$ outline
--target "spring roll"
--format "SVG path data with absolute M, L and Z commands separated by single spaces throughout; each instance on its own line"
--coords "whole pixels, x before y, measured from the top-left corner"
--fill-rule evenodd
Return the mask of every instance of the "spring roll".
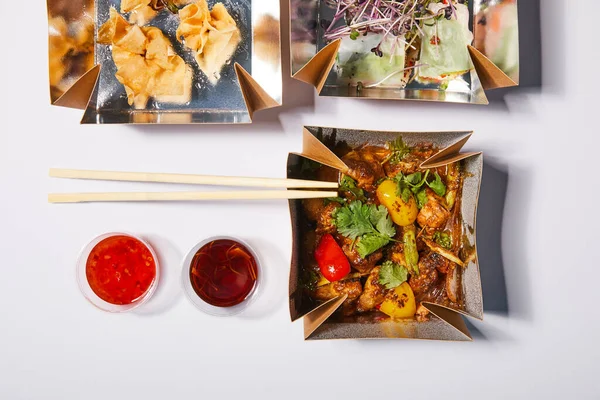
M 472 69 L 471 59 L 467 47 L 473 42 L 473 35 L 469 28 L 469 11 L 467 6 L 463 4 L 454 4 L 455 11 L 449 19 L 445 18 L 442 10 L 442 15 L 433 20 L 428 20 L 423 26 L 424 35 L 422 41 L 419 63 L 424 65 L 419 68 L 418 75 L 419 80 L 425 82 L 442 82 L 450 80 Z M 442 3 L 433 3 L 429 5 L 429 10 L 432 14 L 436 14 L 442 8 L 446 6 Z
M 340 81 L 352 85 L 356 85 L 360 82 L 365 86 L 381 83 L 379 87 L 405 87 L 405 75 L 402 71 L 405 67 L 406 56 L 404 36 L 397 37 L 390 34 L 383 39 L 383 34 L 370 33 L 365 36 L 360 35 L 354 39 L 347 37 L 342 39 L 337 61 L 337 70 Z M 381 52 L 377 55 L 372 49 L 377 49 Z

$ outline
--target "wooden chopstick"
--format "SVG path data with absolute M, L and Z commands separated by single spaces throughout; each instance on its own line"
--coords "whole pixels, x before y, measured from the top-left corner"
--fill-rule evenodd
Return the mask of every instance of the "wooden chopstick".
M 239 177 L 181 174 L 159 173 L 131 172 L 123 172 L 101 171 L 66 169 L 50 169 L 49 177 L 76 179 L 123 181 L 167 183 L 192 184 L 247 187 L 279 188 L 326 189 L 338 189 L 338 182 L 332 182 L 290 179 Z
M 285 191 L 266 190 L 262 191 L 240 191 L 190 192 L 145 192 L 82 193 L 70 193 L 48 194 L 48 203 L 68 203 L 91 202 L 127 202 L 150 201 L 195 201 L 218 200 L 254 200 L 277 199 L 298 199 L 321 198 L 337 197 L 339 192 L 333 191 L 311 191 L 293 190 Z

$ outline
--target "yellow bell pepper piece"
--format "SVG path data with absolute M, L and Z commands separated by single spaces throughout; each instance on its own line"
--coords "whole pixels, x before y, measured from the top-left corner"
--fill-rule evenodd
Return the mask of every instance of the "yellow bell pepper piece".
M 387 209 L 394 223 L 400 226 L 407 226 L 414 223 L 417 218 L 419 211 L 415 198 L 411 195 L 408 202 L 406 204 L 403 200 L 397 193 L 397 184 L 391 180 L 384 180 L 378 187 L 376 193 L 379 200 Z
M 385 299 L 380 307 L 380 311 L 393 318 L 400 319 L 413 318 L 416 312 L 416 303 L 414 294 L 410 286 L 406 281 L 386 295 Z

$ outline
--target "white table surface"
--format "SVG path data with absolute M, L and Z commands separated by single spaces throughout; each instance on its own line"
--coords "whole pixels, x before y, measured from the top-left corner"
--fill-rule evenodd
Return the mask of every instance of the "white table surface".
M 596 24 L 592 16 L 594 1 L 542 0 L 543 81 L 541 87 L 513 91 L 488 107 L 316 98 L 311 87 L 285 78 L 286 106 L 261 114 L 252 126 L 196 126 L 182 127 L 78 126 L 81 112 L 48 105 L 45 3 L 32 1 L 22 15 L 5 16 L 0 26 L 2 93 L 0 104 L 0 399 L 173 399 L 286 398 L 397 398 L 401 399 L 452 398 L 600 398 L 597 303 L 600 274 L 598 259 L 598 178 L 595 167 L 599 112 L 595 79 L 599 65 Z M 136 190 L 145 185 L 62 181 L 47 178 L 48 167 L 59 167 L 284 177 L 287 152 L 300 150 L 302 124 L 389 130 L 476 130 L 468 149 L 486 151 L 486 172 L 479 219 L 479 241 L 486 311 L 485 322 L 474 322 L 474 343 L 451 343 L 396 340 L 303 342 L 301 323 L 290 324 L 286 298 L 291 236 L 287 203 L 283 201 L 225 204 L 122 204 L 48 205 L 45 198 L 49 191 Z M 96 234 L 122 229 L 146 236 L 160 252 L 165 275 L 157 295 L 141 311 L 123 316 L 100 312 L 83 299 L 76 284 L 74 262 L 81 247 Z M 249 313 L 239 318 L 217 319 L 198 312 L 179 288 L 180 262 L 185 252 L 199 240 L 220 233 L 246 238 L 262 255 L 268 279 L 262 296 Z M 533 49 L 522 55 L 525 66 L 535 63 Z

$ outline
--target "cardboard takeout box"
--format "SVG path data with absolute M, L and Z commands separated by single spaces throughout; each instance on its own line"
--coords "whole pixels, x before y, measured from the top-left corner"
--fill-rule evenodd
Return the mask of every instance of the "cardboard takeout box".
M 175 124 L 198 123 L 250 123 L 256 111 L 281 105 L 282 91 L 279 4 L 279 0 L 264 0 L 251 2 L 238 2 L 224 1 L 234 17 L 241 34 L 241 42 L 231 62 L 223 68 L 222 77 L 215 86 L 210 85 L 198 70 L 193 57 L 177 40 L 175 33 L 180 18 L 165 9 L 156 13 L 147 8 L 153 16 L 149 18 L 141 13 L 135 17 L 138 25 L 159 27 L 169 39 L 175 50 L 195 72 L 191 88 L 191 101 L 178 105 L 152 101 L 143 109 L 137 110 L 128 105 L 124 87 L 115 77 L 115 67 L 109 46 L 98 44 L 98 30 L 108 19 L 111 6 L 119 11 L 121 0 L 47 0 L 49 27 L 49 64 L 51 101 L 53 105 L 85 110 L 81 123 L 162 123 Z M 180 7 L 194 0 L 175 0 Z M 131 13 L 123 15 L 135 23 Z M 151 0 L 153 4 L 163 0 Z
M 462 279 L 464 310 L 457 310 L 430 303 L 423 303 L 432 316 L 428 322 L 406 321 L 393 321 L 376 314 L 339 318 L 335 313 L 345 300 L 346 295 L 335 298 L 314 308 L 308 301 L 301 283 L 302 256 L 305 242 L 304 218 L 301 200 L 289 200 L 292 225 L 293 243 L 289 288 L 289 306 L 292 321 L 303 318 L 305 339 L 378 338 L 404 338 L 461 341 L 472 340 L 462 315 L 482 320 L 483 316 L 483 303 L 478 261 L 476 255 L 463 270 Z M 303 165 L 308 159 L 331 167 L 343 172 L 349 167 L 334 153 L 342 148 L 356 148 L 365 144 L 384 145 L 400 136 L 409 145 L 425 142 L 433 143 L 440 151 L 423 163 L 422 167 L 432 168 L 446 165 L 456 161 L 462 161 L 465 174 L 462 195 L 461 209 L 463 220 L 463 234 L 470 245 L 475 247 L 476 229 L 476 216 L 484 156 L 479 152 L 460 152 L 473 132 L 383 132 L 315 127 L 304 127 L 302 153 L 289 155 L 287 167 L 287 178 L 304 179 L 314 179 Z
M 484 90 L 514 86 L 518 85 L 519 77 L 518 0 L 474 0 L 469 2 L 472 24 L 469 29 L 473 32 L 473 44 L 467 46 L 472 63 L 472 68 L 465 76 L 455 79 L 460 85 L 451 85 L 446 89 L 422 85 L 408 85 L 405 89 L 390 87 L 357 87 L 340 81 L 334 67 L 340 54 L 341 40 L 327 41 L 323 36 L 335 12 L 335 6 L 326 0 L 291 0 L 291 54 L 292 76 L 297 79 L 313 85 L 321 96 L 352 97 L 382 99 L 451 102 L 477 104 L 489 104 Z

